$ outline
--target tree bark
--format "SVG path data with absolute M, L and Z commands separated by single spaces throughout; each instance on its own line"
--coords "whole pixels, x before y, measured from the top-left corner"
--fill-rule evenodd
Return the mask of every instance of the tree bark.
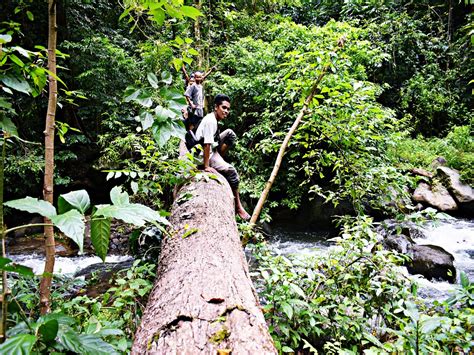
M 222 354 L 226 353 L 239 354 L 277 354 L 257 300 L 256 294 L 249 276 L 248 266 L 241 246 L 234 213 L 233 196 L 229 185 L 223 177 L 219 176 L 219 181 L 202 179 L 187 185 L 181 189 L 173 206 L 171 218 L 172 227 L 163 242 L 156 280 L 132 348 L 132 354 Z
M 45 166 L 43 192 L 44 200 L 53 204 L 53 192 L 54 152 L 55 119 L 57 100 L 56 59 L 56 45 L 57 37 L 56 14 L 56 0 L 48 0 L 49 26 L 48 35 L 48 69 L 54 75 L 49 75 L 49 93 L 47 114 L 44 134 L 45 136 Z M 49 225 L 44 227 L 46 261 L 43 275 L 40 285 L 40 306 L 42 315 L 50 312 L 50 290 L 54 268 L 55 258 L 55 244 L 53 227 L 49 219 L 45 217 L 44 223 Z
M 198 70 L 203 70 L 203 52 L 204 54 L 202 43 L 201 34 L 201 30 L 200 17 L 197 17 L 194 22 L 194 32 L 195 38 L 196 48 L 199 53 L 197 59 L 197 66 Z M 202 0 L 195 0 L 195 6 L 200 12 L 202 9 Z

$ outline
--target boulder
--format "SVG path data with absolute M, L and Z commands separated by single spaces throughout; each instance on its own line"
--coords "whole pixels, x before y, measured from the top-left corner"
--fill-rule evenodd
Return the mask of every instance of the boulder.
M 117 263 L 101 263 L 93 264 L 75 273 L 74 277 L 84 276 L 86 280 L 94 279 L 94 282 L 89 282 L 85 290 L 81 290 L 81 295 L 85 294 L 89 297 L 94 298 L 103 295 L 112 285 L 116 275 L 120 271 L 129 269 L 132 267 L 134 260 L 132 259 L 131 259 Z
M 433 160 L 431 164 L 431 168 L 436 169 L 436 168 L 441 166 L 445 166 L 447 165 L 447 161 L 445 157 L 439 156 Z
M 436 279 L 441 279 L 453 283 L 456 281 L 456 270 L 453 263 L 454 261 L 454 256 L 439 246 L 431 245 L 422 245 L 412 244 L 407 254 L 413 259 L 406 265 L 407 269 L 410 274 L 420 274 L 429 280 Z
M 430 179 L 432 179 L 434 176 L 434 174 L 430 172 L 420 168 L 414 168 L 409 171 L 414 175 L 416 175 L 426 177 Z
M 413 244 L 415 244 L 413 240 L 409 236 L 402 234 L 388 234 L 382 241 L 382 245 L 385 249 L 398 251 L 396 252 L 400 253 L 407 254 Z
M 459 172 L 453 169 L 443 166 L 437 168 L 437 174 L 442 182 L 452 194 L 458 203 L 469 203 L 474 202 L 474 189 L 470 186 L 461 182 Z
M 438 183 L 434 183 L 433 186 L 428 185 L 427 183 L 421 182 L 418 186 L 414 192 L 412 197 L 414 201 L 424 203 L 429 205 L 443 212 L 454 211 L 458 209 L 456 202 L 450 194 L 448 190 L 442 185 Z
M 436 279 L 442 279 L 454 284 L 456 278 L 456 270 L 453 263 L 454 259 L 453 255 L 442 248 L 434 245 L 419 245 L 414 242 L 412 238 L 419 238 L 423 236 L 423 232 L 414 226 L 410 225 L 389 224 L 384 231 L 378 231 L 383 237 L 381 243 L 384 248 L 390 250 L 394 250 L 400 253 L 408 255 L 411 259 L 404 264 L 410 274 L 420 274 L 429 280 Z

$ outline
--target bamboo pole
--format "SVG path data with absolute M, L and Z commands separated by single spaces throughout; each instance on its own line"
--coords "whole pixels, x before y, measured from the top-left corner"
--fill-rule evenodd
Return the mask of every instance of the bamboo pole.
M 309 93 L 298 115 L 286 136 L 281 146 L 272 171 L 269 180 L 268 180 L 250 219 L 250 224 L 254 225 L 257 221 L 267 197 L 279 171 L 282 161 L 290 140 L 308 109 L 309 105 L 316 94 L 319 90 L 319 85 L 331 66 L 328 63 L 323 69 L 313 84 Z M 338 48 L 343 47 L 345 39 L 341 38 L 338 42 Z

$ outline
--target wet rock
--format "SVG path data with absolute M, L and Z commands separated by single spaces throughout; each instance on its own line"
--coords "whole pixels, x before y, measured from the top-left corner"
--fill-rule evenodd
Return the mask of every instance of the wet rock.
M 35 254 L 44 255 L 45 253 L 44 239 L 42 235 L 39 237 L 24 237 L 8 239 L 7 242 L 7 253 L 11 255 L 26 254 Z M 66 257 L 73 256 L 77 255 L 78 248 L 68 243 L 57 240 L 56 239 L 55 244 L 56 256 Z
M 436 279 L 441 279 L 453 283 L 456 281 L 456 270 L 453 263 L 454 261 L 454 256 L 439 246 L 431 245 L 421 245 L 413 244 L 407 254 L 413 259 L 405 265 L 410 274 L 420 274 L 429 280 Z
M 459 172 L 453 169 L 446 167 L 437 167 L 437 174 L 440 178 L 443 183 L 447 188 L 453 195 L 457 202 L 462 203 L 470 203 L 474 201 L 474 189 L 470 186 L 461 182 Z
M 411 173 L 415 175 L 426 177 L 430 179 L 434 177 L 434 174 L 430 172 L 420 168 L 414 168 L 410 170 Z
M 411 259 L 404 264 L 410 274 L 420 274 L 429 280 L 434 279 L 441 279 L 453 283 L 456 279 L 456 270 L 453 263 L 454 261 L 454 256 L 439 246 L 429 245 L 419 245 L 415 243 L 413 239 L 426 237 L 422 231 L 412 224 L 401 225 L 389 222 L 389 225 L 378 233 L 383 236 L 381 243 L 384 248 L 408 255 Z
M 447 161 L 444 157 L 440 156 L 439 156 L 432 161 L 431 166 L 434 169 L 441 166 L 445 166 L 447 165 Z
M 409 251 L 412 245 L 415 244 L 411 237 L 403 234 L 392 234 L 387 236 L 382 240 L 382 244 L 384 248 L 390 250 L 394 250 L 400 253 L 407 254 Z
M 450 194 L 448 190 L 442 185 L 438 183 L 433 184 L 433 186 L 428 185 L 427 183 L 421 182 L 418 186 L 414 193 L 412 197 L 414 201 L 424 203 L 429 205 L 443 212 L 454 211 L 458 209 L 456 202 Z
M 116 263 L 99 263 L 90 265 L 85 268 L 78 271 L 74 274 L 74 277 L 84 276 L 87 280 L 91 278 L 93 273 L 96 273 L 96 277 L 104 273 L 116 273 L 121 270 L 127 269 L 131 267 L 134 261 L 131 257 L 130 259 L 122 262 Z
M 20 238 L 33 235 L 42 233 L 44 228 L 43 226 L 37 226 L 31 227 L 30 225 L 30 227 L 19 229 L 13 232 L 12 233 L 13 237 L 16 238 Z M 37 224 L 44 223 L 44 221 L 43 217 L 39 216 L 35 216 L 24 224 L 24 225 Z
M 75 273 L 74 277 L 84 276 L 86 280 L 95 279 L 90 285 L 84 292 L 88 297 L 94 298 L 104 294 L 112 285 L 112 283 L 117 273 L 123 270 L 129 269 L 133 264 L 134 260 L 130 259 L 122 262 L 116 263 L 103 263 L 93 264 Z

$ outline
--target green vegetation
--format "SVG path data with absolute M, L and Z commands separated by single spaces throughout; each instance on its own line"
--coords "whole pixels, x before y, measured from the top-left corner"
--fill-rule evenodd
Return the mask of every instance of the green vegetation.
M 450 353 L 462 351 L 467 352 L 474 346 L 472 333 L 474 284 L 470 282 L 464 273 L 461 277 L 462 283 L 450 299 L 427 306 L 424 300 L 416 297 L 416 284 L 404 276 L 397 267 L 406 256 L 384 250 L 377 242 L 371 219 L 364 217 L 351 223 L 346 223 L 340 237 L 336 238 L 337 247 L 324 255 L 310 258 L 275 256 L 263 245 L 257 245 L 255 252 L 258 264 L 257 286 L 262 289 L 261 294 L 265 303 L 264 312 L 269 322 L 271 333 L 280 352 L 291 353 L 303 348 L 313 352 L 357 354 L 362 352 L 371 354 L 388 353 L 428 353 L 437 352 Z
M 24 353 L 34 352 L 49 353 L 53 351 L 62 352 L 70 352 L 86 354 L 117 354 L 129 352 L 131 345 L 131 338 L 137 327 L 144 308 L 147 297 L 153 285 L 155 265 L 136 260 L 132 267 L 115 275 L 110 287 L 105 294 L 99 297 L 93 298 L 80 294 L 86 288 L 93 288 L 96 281 L 93 277 L 87 284 L 81 281 L 58 277 L 53 280 L 52 301 L 54 311 L 46 316 L 37 317 L 39 310 L 39 297 L 38 282 L 36 278 L 26 277 L 19 277 L 13 280 L 10 313 L 11 320 L 17 325 L 8 331 L 9 340 L 0 346 L 1 353 L 9 353 L 15 349 L 20 348 L 24 349 Z
M 415 167 L 433 171 L 433 160 L 442 155 L 449 166 L 459 170 L 465 183 L 474 184 L 473 91 L 474 68 L 472 64 L 474 29 L 472 1 L 264 0 L 211 1 L 95 0 L 73 0 L 58 2 L 58 90 L 54 182 L 59 196 L 52 205 L 40 200 L 45 163 L 43 137 L 48 80 L 47 59 L 48 14 L 46 3 L 30 0 L 3 0 L 0 13 L 0 127 L 2 131 L 2 211 L 7 199 L 2 237 L 21 222 L 11 207 L 51 217 L 56 228 L 82 246 L 86 212 L 91 216 L 92 241 L 97 254 L 104 259 L 108 251 L 111 217 L 141 227 L 147 222 L 166 223 L 163 217 L 172 203 L 172 187 L 190 177 L 202 177 L 190 161 L 178 158 L 178 145 L 185 132 L 181 119 L 184 86 L 180 71 L 182 64 L 190 71 L 218 67 L 206 84 L 207 101 L 211 103 L 213 94 L 224 93 L 232 97 L 232 113 L 224 125 L 235 130 L 240 141 L 230 156 L 240 174 L 242 199 L 252 208 L 265 185 L 283 139 L 317 78 L 322 77 L 318 90 L 290 143 L 261 220 L 271 221 L 276 212 L 287 209 L 300 213 L 315 197 L 335 206 L 346 205 L 355 219 L 341 226 L 337 249 L 327 255 L 305 260 L 273 256 L 265 247 L 255 245 L 261 293 L 272 335 L 280 352 L 367 353 L 396 353 L 469 352 L 473 346 L 473 283 L 464 276 L 454 298 L 428 307 L 417 299 L 415 287 L 397 269 L 404 257 L 381 249 L 376 243 L 371 215 L 402 218 L 412 210 L 410 193 L 417 181 L 407 173 Z M 0 352 L 90 353 L 99 346 L 106 353 L 128 353 L 151 284 L 152 266 L 138 263 L 114 280 L 114 286 L 99 298 L 65 294 L 70 281 L 58 280 L 52 285 L 51 314 L 39 316 L 39 311 L 38 280 L 27 276 L 32 272 L 0 255 L 4 299 L 9 298 L 8 338 Z M 215 334 L 216 343 L 229 335 L 223 330 Z M 12 282 L 10 297 L 5 280 L 7 271 Z

